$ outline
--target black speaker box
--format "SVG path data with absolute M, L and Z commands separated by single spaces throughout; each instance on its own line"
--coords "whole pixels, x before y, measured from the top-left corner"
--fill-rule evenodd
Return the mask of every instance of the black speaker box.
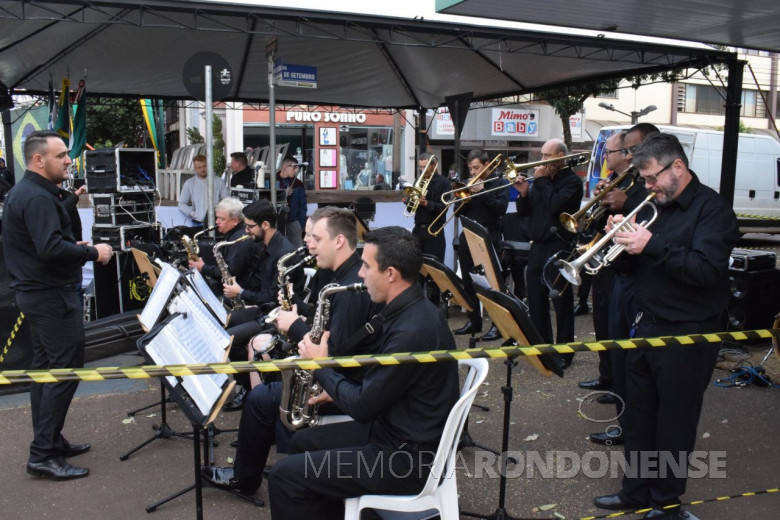
M 729 270 L 729 276 L 731 296 L 728 306 L 729 320 L 732 327 L 741 330 L 760 329 L 771 328 L 774 317 L 780 310 L 780 269 L 767 269 L 765 270 L 743 271 Z
M 94 261 L 95 316 L 99 319 L 129 311 L 142 309 L 152 291 L 146 283 L 145 276 L 139 269 L 131 253 L 120 252 L 114 254 L 106 266 Z

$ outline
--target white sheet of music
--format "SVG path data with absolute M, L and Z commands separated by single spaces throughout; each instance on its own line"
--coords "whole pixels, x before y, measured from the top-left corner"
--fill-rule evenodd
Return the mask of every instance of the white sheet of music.
M 155 363 L 163 365 L 174 364 L 191 364 L 215 362 L 211 356 L 209 347 L 202 346 L 203 340 L 194 319 L 182 316 L 177 317 L 170 322 L 147 344 L 146 351 L 151 356 Z M 207 416 L 222 393 L 222 387 L 227 380 L 227 374 L 205 374 L 194 376 L 182 376 L 182 384 L 203 415 Z
M 187 278 L 191 281 L 194 288 L 200 297 L 211 309 L 223 326 L 227 324 L 228 315 L 223 305 L 211 290 L 203 277 L 195 268 L 187 272 Z
M 161 262 L 162 266 L 161 272 L 149 298 L 144 306 L 139 318 L 140 322 L 147 330 L 151 330 L 159 320 L 171 295 L 179 281 L 180 275 L 179 271 L 169 264 Z
M 187 318 L 195 320 L 196 326 L 180 332 L 180 336 L 186 334 L 187 338 L 182 337 L 186 346 L 202 350 L 195 354 L 197 359 L 205 360 L 202 362 L 223 362 L 225 353 L 230 343 L 230 337 L 227 332 L 208 310 L 192 288 L 186 287 L 173 298 L 169 307 L 171 312 L 187 313 Z
M 487 289 L 491 288 L 489 283 L 487 279 L 484 275 L 473 273 L 469 273 L 474 285 Z

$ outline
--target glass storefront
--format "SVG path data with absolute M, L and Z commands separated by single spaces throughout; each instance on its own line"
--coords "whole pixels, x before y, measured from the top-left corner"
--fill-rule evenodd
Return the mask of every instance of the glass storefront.
M 374 190 L 377 174 L 383 175 L 387 183 L 392 184 L 392 127 L 354 127 L 342 126 L 339 130 L 340 149 L 339 168 L 339 189 L 346 190 Z

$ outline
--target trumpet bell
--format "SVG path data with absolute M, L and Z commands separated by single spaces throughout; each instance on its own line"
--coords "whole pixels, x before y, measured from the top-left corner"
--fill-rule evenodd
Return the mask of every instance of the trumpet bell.
M 579 229 L 579 224 L 577 218 L 567 213 L 562 213 L 559 218 L 561 223 L 567 231 L 573 234 L 577 234 Z
M 573 286 L 580 286 L 582 281 L 579 273 L 579 269 L 570 263 L 564 260 L 561 260 L 559 271 L 562 276 Z

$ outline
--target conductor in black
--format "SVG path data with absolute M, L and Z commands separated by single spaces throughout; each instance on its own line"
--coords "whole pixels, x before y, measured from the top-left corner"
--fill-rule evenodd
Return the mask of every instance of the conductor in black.
M 269 493 L 272 519 L 344 518 L 344 499 L 365 494 L 418 494 L 428 477 L 436 449 L 449 413 L 458 398 L 458 376 L 456 363 L 435 363 L 430 364 L 378 365 L 369 367 L 361 383 L 356 383 L 337 371 L 326 369 L 316 371 L 315 376 L 325 390 L 317 399 L 330 399 L 356 420 L 297 431 L 291 441 L 291 455 L 274 465 L 269 476 Z M 373 302 L 386 304 L 381 312 L 380 353 L 385 354 L 453 347 L 454 340 L 443 315 L 425 296 L 416 278 L 423 261 L 419 246 L 408 230 L 397 227 L 385 227 L 366 233 L 360 275 Z M 319 345 L 312 343 L 308 334 L 299 345 L 299 353 L 303 358 L 319 357 L 326 353 L 328 335 L 326 331 Z
M 81 266 L 90 260 L 108 263 L 113 249 L 107 244 L 92 246 L 76 242 L 68 212 L 58 198 L 57 184 L 67 179 L 70 160 L 68 150 L 61 137 L 53 131 L 32 132 L 26 139 L 23 150 L 26 166 L 24 176 L 11 192 L 5 204 L 3 242 L 7 267 L 11 279 L 10 286 L 16 290 L 16 301 L 30 327 L 33 352 L 32 369 L 83 368 L 85 339 L 83 320 L 81 288 Z M 64 480 L 87 476 L 89 469 L 72 466 L 64 459 L 89 451 L 90 444 L 70 444 L 61 434 L 70 403 L 78 385 L 77 381 L 34 384 L 30 392 L 32 422 L 34 434 L 27 466 L 28 473 L 56 480 Z
M 617 231 L 615 242 L 625 247 L 626 259 L 636 261 L 635 280 L 635 299 L 640 311 L 635 319 L 636 338 L 709 333 L 724 330 L 727 304 L 730 296 L 728 276 L 729 255 L 739 239 L 736 216 L 728 203 L 709 187 L 703 185 L 688 167 L 688 160 L 677 138 L 669 133 L 650 134 L 633 154 L 633 161 L 649 192 L 654 193 L 658 211 L 657 219 L 647 227 L 637 224 L 630 230 Z M 594 504 L 605 509 L 653 508 L 645 517 L 668 520 L 687 517 L 687 513 L 662 508 L 679 503 L 686 486 L 688 458 L 694 447 L 704 393 L 713 372 L 720 346 L 714 343 L 694 346 L 640 347 L 626 353 L 626 398 L 624 432 L 627 468 L 619 494 L 597 497 Z M 622 216 L 612 216 L 612 222 L 622 220 Z M 640 221 L 650 218 L 640 212 Z

